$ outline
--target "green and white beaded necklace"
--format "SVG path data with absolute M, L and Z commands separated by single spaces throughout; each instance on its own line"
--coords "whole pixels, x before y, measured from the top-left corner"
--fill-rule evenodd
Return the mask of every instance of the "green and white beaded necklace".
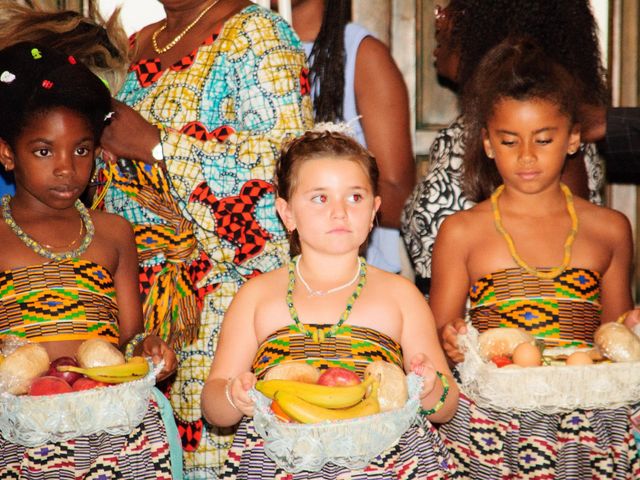
M 367 263 L 363 257 L 359 257 L 359 281 L 354 291 L 347 302 L 347 305 L 338 322 L 331 327 L 327 333 L 321 329 L 316 329 L 312 332 L 301 322 L 293 301 L 293 293 L 296 281 L 296 266 L 300 256 L 291 259 L 289 263 L 288 272 L 289 279 L 286 299 L 290 315 L 300 332 L 306 336 L 313 339 L 314 343 L 321 343 L 326 338 L 335 336 L 339 328 L 346 322 L 350 315 L 354 304 L 366 283 Z
M 79 213 L 85 229 L 86 233 L 78 248 L 70 251 L 62 252 L 54 252 L 46 248 L 28 235 L 22 229 L 16 222 L 12 216 L 10 205 L 11 195 L 4 195 L 2 198 L 2 213 L 5 222 L 18 237 L 22 242 L 40 256 L 56 261 L 67 260 L 80 257 L 87 249 L 93 239 L 95 233 L 95 229 L 89 213 L 87 209 L 80 200 L 76 200 L 75 206 Z

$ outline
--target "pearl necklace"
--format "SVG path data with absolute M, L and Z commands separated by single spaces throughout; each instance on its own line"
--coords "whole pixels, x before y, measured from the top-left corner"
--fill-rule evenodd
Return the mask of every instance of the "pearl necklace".
M 50 260 L 59 261 L 67 260 L 80 257 L 88 248 L 93 238 L 95 231 L 94 225 L 87 209 L 80 201 L 76 199 L 75 206 L 79 213 L 86 232 L 82 242 L 77 249 L 70 251 L 55 253 L 45 247 L 26 234 L 11 215 L 10 201 L 12 196 L 5 194 L 2 198 L 2 214 L 5 222 L 18 237 L 25 244 L 37 254 Z
M 358 258 L 356 259 L 357 265 L 356 271 L 354 277 L 346 283 L 342 285 L 326 290 L 318 290 L 312 289 L 302 276 L 299 266 L 302 255 L 299 255 L 296 260 L 295 265 L 295 269 L 298 276 L 300 280 L 307 290 L 308 294 L 308 297 L 325 296 L 341 290 L 349 286 L 355 282 L 360 275 L 360 268 L 361 270 L 360 261 Z
M 517 265 L 528 273 L 542 279 L 553 279 L 563 272 L 569 266 L 571 259 L 571 251 L 578 229 L 578 220 L 573 201 L 573 197 L 571 191 L 565 184 L 561 183 L 560 187 L 565 197 L 566 203 L 566 207 L 572 222 L 571 229 L 565 241 L 564 248 L 564 255 L 562 264 L 547 271 L 541 271 L 536 268 L 529 266 L 519 255 L 516 250 L 514 241 L 508 232 L 504 229 L 498 205 L 498 199 L 504 189 L 504 184 L 498 187 L 491 196 L 491 202 L 496 229 L 504 238 L 506 242 L 510 253 Z
M 167 26 L 166 20 L 163 25 L 152 34 L 152 44 L 153 48 L 157 54 L 161 54 L 165 53 L 175 46 L 204 16 L 211 9 L 220 2 L 220 0 L 216 0 L 206 8 L 171 41 L 166 46 L 162 48 L 158 46 L 157 39 L 160 33 L 165 30 Z

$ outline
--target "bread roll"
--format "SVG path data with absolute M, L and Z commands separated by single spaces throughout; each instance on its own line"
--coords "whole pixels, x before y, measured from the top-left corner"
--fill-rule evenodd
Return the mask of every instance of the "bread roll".
M 49 367 L 49 357 L 45 348 L 38 344 L 33 343 L 20 346 L 12 353 L 6 357 L 0 366 L 0 380 L 4 391 L 17 395 L 27 393 L 31 383 L 34 379 L 45 373 Z
M 487 330 L 481 334 L 478 339 L 478 346 L 481 355 L 486 361 L 497 355 L 504 355 L 511 356 L 516 347 L 522 343 L 532 343 L 536 341 L 533 336 L 527 332 L 518 328 L 493 328 Z
M 83 368 L 103 367 L 108 366 L 120 365 L 125 363 L 125 358 L 121 351 L 117 349 L 114 345 L 102 339 L 97 338 L 84 341 L 78 348 L 76 355 L 79 365 Z
M 627 362 L 640 361 L 640 339 L 629 330 L 624 324 L 612 322 L 601 325 L 596 331 L 594 335 L 594 341 L 598 348 L 604 356 L 615 362 Z
M 404 371 L 398 365 L 379 360 L 369 364 L 365 370 L 364 375 L 365 379 L 373 375 L 379 381 L 378 399 L 380 407 L 380 411 L 383 412 L 403 407 L 407 401 L 408 397 L 408 388 Z
M 301 362 L 289 362 L 277 365 L 269 369 L 264 376 L 264 380 L 290 380 L 308 383 L 316 383 L 320 375 L 319 369 L 311 365 Z

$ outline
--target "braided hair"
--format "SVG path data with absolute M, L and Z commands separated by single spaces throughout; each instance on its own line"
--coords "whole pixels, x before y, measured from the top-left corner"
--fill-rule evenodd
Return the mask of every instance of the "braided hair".
M 344 72 L 346 55 L 344 41 L 344 28 L 351 20 L 352 0 L 325 0 L 325 4 L 321 28 L 312 48 L 310 56 L 310 78 L 315 92 L 314 109 L 317 122 L 334 122 L 343 118 Z

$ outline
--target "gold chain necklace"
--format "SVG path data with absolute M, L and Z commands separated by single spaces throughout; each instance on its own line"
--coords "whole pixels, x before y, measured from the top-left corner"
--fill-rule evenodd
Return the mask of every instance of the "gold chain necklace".
M 40 243 L 42 246 L 48 249 L 53 250 L 68 249 L 74 246 L 84 236 L 82 236 L 84 229 L 84 223 L 81 217 L 80 219 L 80 230 L 78 236 L 70 243 L 66 245 L 62 246 L 56 246 L 41 242 Z
M 516 250 L 514 241 L 508 232 L 504 229 L 498 205 L 498 199 L 504 189 L 504 185 L 500 185 L 491 196 L 491 202 L 496 229 L 504 238 L 507 244 L 510 254 L 517 265 L 528 273 L 542 279 L 552 279 L 556 277 L 565 270 L 569 266 L 571 259 L 571 250 L 577 234 L 578 228 L 578 220 L 573 201 L 573 197 L 571 191 L 565 184 L 561 183 L 560 187 L 565 197 L 567 210 L 572 222 L 571 229 L 564 243 L 564 255 L 562 264 L 547 271 L 540 271 L 536 268 L 530 267 L 519 255 Z
M 153 48 L 157 54 L 164 54 L 176 45 L 203 17 L 211 9 L 220 2 L 220 0 L 216 0 L 206 8 L 172 40 L 164 47 L 160 48 L 157 43 L 157 39 L 160 33 L 166 29 L 167 25 L 166 21 L 162 26 L 153 33 L 152 38 L 152 44 Z

